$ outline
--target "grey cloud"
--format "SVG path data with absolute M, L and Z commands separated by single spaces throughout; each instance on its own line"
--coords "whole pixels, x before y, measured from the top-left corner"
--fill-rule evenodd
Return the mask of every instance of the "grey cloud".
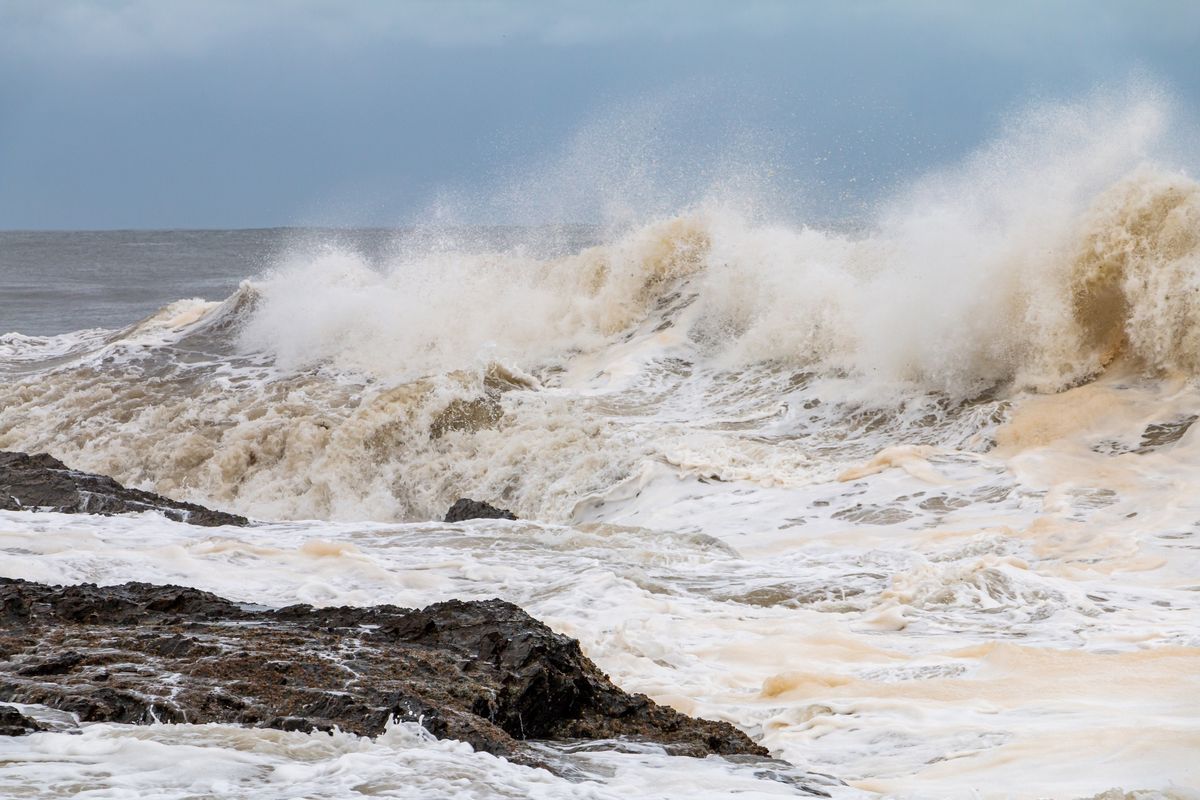
M 1139 14 L 1116 0 L 1073 0 L 1051 4 L 1022 1 L 1007 3 L 869 0 L 815 3 L 780 0 L 649 0 L 645 2 L 598 2 L 583 0 L 525 0 L 511 3 L 492 0 L 442 0 L 438 2 L 365 0 L 0 0 L 0 41 L 10 53 L 135 58 L 158 55 L 194 56 L 243 37 L 291 37 L 328 47 L 354 46 L 365 41 L 414 41 L 443 46 L 495 45 L 515 36 L 554 47 L 641 37 L 675 40 L 729 31 L 754 36 L 810 36 L 832 27 L 842 30 L 899 22 L 918 30 L 926 25 L 972 45 L 1004 51 L 1050 36 L 1135 34 L 1152 39 L 1194 38 L 1200 26 L 1200 4 L 1167 0 L 1139 4 Z

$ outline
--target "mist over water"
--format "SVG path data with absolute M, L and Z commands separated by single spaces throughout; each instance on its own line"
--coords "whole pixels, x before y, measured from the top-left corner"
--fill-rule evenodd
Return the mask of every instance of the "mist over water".
M 49 452 L 75 467 L 109 474 L 128 484 L 274 521 L 255 529 L 201 532 L 159 519 L 0 515 L 5 573 L 40 581 L 171 581 L 258 603 L 425 605 L 442 599 L 503 596 L 572 637 L 621 685 L 696 715 L 729 720 L 799 768 L 835 776 L 834 796 L 987 797 L 1194 797 L 1200 748 L 1200 505 L 1191 489 L 1199 479 L 1200 191 L 1178 149 L 1191 135 L 1162 91 L 1138 87 L 1016 113 L 990 144 L 882 200 L 870 219 L 839 225 L 785 221 L 735 177 L 668 211 L 637 212 L 640 183 L 613 179 L 613 220 L 596 227 L 471 230 L 448 225 L 374 237 L 294 235 L 222 301 L 179 298 L 139 322 L 47 336 L 20 331 L 0 336 L 0 448 Z M 282 783 L 278 796 L 320 792 L 312 775 L 363 775 L 381 793 L 439 793 L 446 768 L 481 796 L 625 796 L 662 780 L 661 795 L 786 794 L 788 786 L 712 758 L 691 769 L 660 753 L 582 755 L 589 781 L 575 785 L 396 728 L 375 740 L 213 728 L 95 726 L 79 736 L 51 732 L 6 745 L 0 787 L 33 787 L 30 765 L 49 758 L 72 781 L 97 760 L 121 769 L 86 779 L 132 797 L 164 762 L 199 748 L 222 759 L 212 771 L 186 766 L 163 797 Z M 512 508 L 524 522 L 437 523 L 455 497 L 476 496 Z

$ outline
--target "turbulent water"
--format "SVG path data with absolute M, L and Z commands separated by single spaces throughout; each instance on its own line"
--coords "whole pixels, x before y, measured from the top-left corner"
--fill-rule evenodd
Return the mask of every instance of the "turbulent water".
M 450 598 L 505 597 L 571 637 L 620 685 L 695 715 L 731 721 L 839 797 L 1200 797 L 1200 425 L 1200 186 L 1158 151 L 1169 127 L 1157 102 L 1124 107 L 1040 108 L 959 166 L 926 177 L 885 204 L 872 222 L 838 231 L 778 223 L 716 200 L 615 231 L 541 229 L 529 235 L 410 232 L 365 247 L 350 237 L 280 235 L 265 270 L 231 255 L 224 274 L 248 276 L 226 300 L 179 299 L 129 327 L 0 336 L 0 449 L 38 450 L 142 488 L 274 522 L 254 529 L 199 529 L 154 518 L 0 514 L 4 574 L 47 582 L 173 581 L 259 604 L 425 604 Z M 571 781 L 397 727 L 376 739 L 204 726 L 94 726 L 0 742 L 0 795 L 70 797 L 544 797 L 789 796 L 798 786 L 741 764 L 669 757 L 651 748 L 574 752 Z M 510 507 L 525 521 L 435 522 L 463 494 Z

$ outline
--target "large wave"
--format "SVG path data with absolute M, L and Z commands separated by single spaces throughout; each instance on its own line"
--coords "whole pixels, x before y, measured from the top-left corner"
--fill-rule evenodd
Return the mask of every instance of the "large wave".
M 598 245 L 553 257 L 534 256 L 532 248 L 407 247 L 382 262 L 334 246 L 298 251 L 220 305 L 184 300 L 123 331 L 40 339 L 10 335 L 1 343 L 11 380 L 0 389 L 0 447 L 50 451 L 69 462 L 134 483 L 265 517 L 429 518 L 460 493 L 486 494 L 528 515 L 567 519 L 583 498 L 609 489 L 654 461 L 711 476 L 786 482 L 839 468 L 824 445 L 838 444 L 841 458 L 858 457 L 854 438 L 870 432 L 870 445 L 933 440 L 983 447 L 1005 397 L 1024 391 L 1054 392 L 1093 378 L 1118 359 L 1149 375 L 1200 370 L 1200 186 L 1159 153 L 1171 130 L 1166 101 L 1153 96 L 1135 103 L 1095 97 L 1081 104 L 1031 109 L 961 165 L 927 177 L 883 205 L 872 225 L 852 233 L 773 223 L 716 200 L 626 229 Z M 782 443 L 764 457 L 762 441 Z
M 499 360 L 528 369 L 606 347 L 652 317 L 657 325 L 674 325 L 698 358 L 733 367 L 769 361 L 966 396 L 1003 383 L 1050 392 L 1094 375 L 1120 353 L 1139 359 L 1149 369 L 1194 369 L 1199 308 L 1192 297 L 1200 263 L 1200 195 L 1193 179 L 1151 157 L 1170 129 L 1164 100 L 1152 99 L 1124 106 L 1109 98 L 1071 106 L 1037 108 L 1011 123 L 1008 132 L 956 168 L 929 176 L 883 206 L 874 225 L 856 235 L 754 221 L 754 216 L 711 202 L 674 217 L 645 223 L 604 244 L 561 259 L 533 259 L 518 249 L 503 253 L 429 252 L 391 263 L 371 264 L 353 253 L 333 252 L 287 264 L 258 285 L 264 302 L 241 334 L 244 347 L 273 353 L 289 367 L 326 363 L 388 377 L 419 375 Z M 690 302 L 688 313 L 660 318 Z

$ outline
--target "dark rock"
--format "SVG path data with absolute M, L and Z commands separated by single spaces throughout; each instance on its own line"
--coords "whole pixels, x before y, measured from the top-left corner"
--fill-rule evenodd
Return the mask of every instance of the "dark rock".
M 516 520 L 517 518 L 513 513 L 507 510 L 498 508 L 487 503 L 466 498 L 460 498 L 449 509 L 444 521 L 450 523 L 460 522 L 472 519 L 499 519 Z
M 0 736 L 19 736 L 43 730 L 43 726 L 34 720 L 20 713 L 17 709 L 7 705 L 0 705 Z
M 208 509 L 195 504 L 175 501 L 149 492 L 126 488 L 112 478 L 73 470 L 48 454 L 31 455 L 19 452 L 0 452 L 0 510 L 32 510 L 109 515 L 132 512 L 157 511 L 176 521 L 205 526 L 233 525 L 244 526 L 250 523 L 245 517 Z
M 52 656 L 48 659 L 36 661 L 17 670 L 18 674 L 24 676 L 39 676 L 64 674 L 83 661 L 83 655 L 72 650 Z
M 0 702 L 38 703 L 77 714 L 83 721 L 233 723 L 293 730 L 340 729 L 364 735 L 378 735 L 392 717 L 419 722 L 435 736 L 464 740 L 479 749 L 539 764 L 521 740 L 627 739 L 657 742 L 682 755 L 766 755 L 766 751 L 728 723 L 698 720 L 618 688 L 582 653 L 577 641 L 555 633 L 514 605 L 500 600 L 438 603 L 418 611 L 389 606 L 325 608 L 297 605 L 275 610 L 249 608 L 194 589 L 133 583 L 103 588 L 88 584 L 59 588 L 0 577 Z

